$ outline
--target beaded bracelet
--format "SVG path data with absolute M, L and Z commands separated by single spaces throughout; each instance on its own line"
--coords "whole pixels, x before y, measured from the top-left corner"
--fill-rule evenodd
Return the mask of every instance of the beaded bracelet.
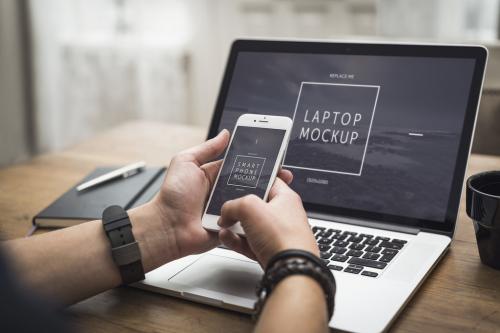
M 327 305 L 329 318 L 333 315 L 334 305 L 334 299 L 336 288 L 335 280 L 331 271 L 318 257 L 309 252 L 301 250 L 285 250 L 272 257 L 266 266 L 265 273 L 261 281 L 257 287 L 257 299 L 254 310 L 254 319 L 258 318 L 264 306 L 267 299 L 280 281 L 291 275 L 305 275 L 310 277 L 317 281 L 321 286 L 324 292 Z

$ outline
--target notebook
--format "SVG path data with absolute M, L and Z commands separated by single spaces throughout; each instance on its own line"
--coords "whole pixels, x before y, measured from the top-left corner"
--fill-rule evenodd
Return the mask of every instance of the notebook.
M 150 167 L 146 168 L 141 172 L 133 176 L 126 178 L 120 178 L 80 192 L 75 189 L 77 185 L 109 172 L 118 168 L 116 167 L 103 167 L 95 169 L 71 189 L 34 217 L 32 221 L 34 227 L 67 227 L 84 222 L 101 218 L 102 213 L 105 208 L 111 205 L 119 205 L 127 209 L 139 206 L 151 200 L 159 190 L 163 181 L 166 169 L 163 167 Z

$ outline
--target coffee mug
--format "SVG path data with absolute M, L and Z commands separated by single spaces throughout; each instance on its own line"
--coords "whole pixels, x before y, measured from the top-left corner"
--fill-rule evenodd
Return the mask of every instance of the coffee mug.
M 490 171 L 477 174 L 472 176 L 467 180 L 466 199 L 466 211 L 469 217 L 473 220 L 479 252 L 481 260 L 483 263 L 496 269 L 500 269 L 500 171 Z

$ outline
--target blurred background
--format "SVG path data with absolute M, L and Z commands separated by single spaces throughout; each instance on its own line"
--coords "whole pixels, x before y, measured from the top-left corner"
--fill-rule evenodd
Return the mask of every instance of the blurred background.
M 490 56 L 473 151 L 488 154 L 500 154 L 500 0 L 197 0 L 0 0 L 0 167 L 25 160 L 36 154 L 61 150 L 115 125 L 135 119 L 188 124 L 207 127 L 211 117 L 231 41 L 238 37 L 277 37 L 298 38 L 467 43 L 484 44 L 490 49 Z

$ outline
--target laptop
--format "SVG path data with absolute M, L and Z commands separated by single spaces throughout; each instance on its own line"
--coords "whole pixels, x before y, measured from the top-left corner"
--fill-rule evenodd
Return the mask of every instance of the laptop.
M 380 332 L 386 330 L 449 248 L 454 232 L 464 176 L 481 92 L 487 52 L 483 46 L 468 46 L 349 43 L 255 40 L 236 40 L 232 46 L 208 136 L 213 137 L 222 129 L 232 129 L 240 115 L 246 113 L 287 116 L 293 119 L 293 128 L 283 166 L 295 174 L 291 187 L 301 195 L 323 259 L 333 272 L 337 285 L 334 314 L 329 323 L 330 328 L 353 332 Z M 236 311 L 251 312 L 256 298 L 254 289 L 263 272 L 256 262 L 224 248 L 216 248 L 204 254 L 189 256 L 167 264 L 147 274 L 138 287 L 157 292 Z

